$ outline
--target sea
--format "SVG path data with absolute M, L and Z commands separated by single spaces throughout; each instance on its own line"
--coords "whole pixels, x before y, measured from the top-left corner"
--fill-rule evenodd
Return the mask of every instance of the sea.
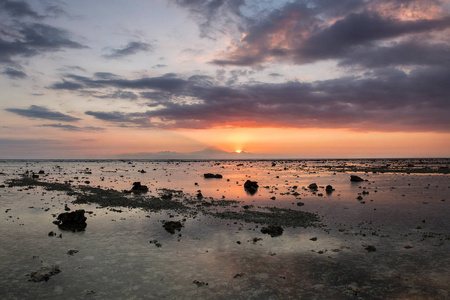
M 0 299 L 437 299 L 450 299 L 450 159 L 444 158 L 411 159 L 242 160 L 0 160 Z M 65 228 L 57 224 L 61 214 L 84 211 L 85 227 Z M 144 191 L 132 190 L 137 182 L 149 189 Z M 254 182 L 258 187 L 247 189 L 246 182 Z

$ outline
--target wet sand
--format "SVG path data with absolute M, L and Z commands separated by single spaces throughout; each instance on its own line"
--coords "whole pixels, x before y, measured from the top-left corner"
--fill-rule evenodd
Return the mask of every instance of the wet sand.
M 92 297 L 103 298 L 233 299 L 447 299 L 450 295 L 448 284 L 450 277 L 450 225 L 448 221 L 450 185 L 448 170 L 449 160 L 336 160 L 314 161 L 132 161 L 4 161 L 0 165 L 0 201 L 4 213 L 1 222 L 1 294 L 4 299 L 53 298 L 83 299 Z M 84 209 L 87 227 L 82 230 L 63 229 L 53 224 L 59 214 Z M 33 272 L 53 266 L 61 270 L 41 281 L 31 281 Z M 145 194 L 131 191 L 134 181 L 149 187 Z M 259 182 L 256 191 L 245 190 L 244 185 L 247 180 Z M 206 173 L 220 174 L 223 178 L 204 178 Z M 364 181 L 350 182 L 350 175 L 358 176 Z

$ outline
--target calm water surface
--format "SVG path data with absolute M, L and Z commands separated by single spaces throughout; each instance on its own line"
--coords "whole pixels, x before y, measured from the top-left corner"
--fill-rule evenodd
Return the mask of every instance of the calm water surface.
M 337 172 L 328 170 L 325 166 L 347 163 L 362 166 L 383 165 L 385 161 L 287 161 L 283 162 L 259 161 L 208 161 L 188 162 L 116 161 L 0 161 L 0 184 L 7 185 L 0 189 L 1 220 L 0 237 L 0 292 L 2 299 L 154 299 L 450 299 L 450 263 L 450 176 L 445 174 Z M 237 206 L 252 205 L 255 210 L 265 207 L 288 208 L 316 213 L 321 217 L 323 226 L 315 228 L 286 228 L 281 236 L 273 237 L 261 233 L 261 225 L 239 221 L 218 219 L 200 213 L 195 216 L 187 217 L 172 211 L 150 212 L 141 209 L 119 208 L 122 212 L 90 205 L 72 205 L 74 197 L 60 191 L 47 191 L 41 188 L 8 187 L 7 180 L 20 177 L 23 173 L 44 171 L 39 180 L 50 182 L 70 182 L 74 186 L 87 185 L 128 191 L 136 180 L 149 187 L 149 194 L 157 196 L 160 189 L 182 190 L 185 194 L 196 195 L 199 189 L 205 198 L 243 201 Z M 63 212 L 66 204 L 73 210 L 82 209 L 94 212 L 88 215 L 86 230 L 81 232 L 62 231 L 53 223 L 56 215 Z M 46 282 L 31 282 L 28 273 L 49 265 L 58 265 L 62 272 L 53 276 Z M 163 229 L 162 222 L 169 220 L 177 221 L 184 219 L 184 227 L 173 235 Z M 259 188 L 256 194 L 250 195 L 242 187 L 246 180 L 258 181 Z M 203 173 L 223 174 L 223 179 L 203 179 Z M 349 182 L 350 173 L 367 180 L 359 183 Z M 315 193 L 306 187 L 316 182 L 320 189 Z M 335 190 L 330 195 L 325 192 L 325 185 L 332 185 Z M 47 236 L 50 231 L 62 234 L 62 238 Z M 366 246 L 374 246 L 377 251 L 367 252 Z M 80 251 L 72 255 L 66 254 L 71 249 Z M 151 240 L 156 240 L 163 245 L 158 248 Z

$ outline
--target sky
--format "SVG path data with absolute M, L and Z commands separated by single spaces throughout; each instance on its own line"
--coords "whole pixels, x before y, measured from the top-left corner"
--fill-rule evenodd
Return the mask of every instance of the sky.
M 450 157 L 450 0 L 438 0 L 156 0 L 42 0 L 24 1 L 0 0 L 0 159 L 27 158 L 113 158 L 120 154 L 164 151 L 191 152 L 214 147 L 230 152 L 239 151 L 270 154 L 277 158 Z

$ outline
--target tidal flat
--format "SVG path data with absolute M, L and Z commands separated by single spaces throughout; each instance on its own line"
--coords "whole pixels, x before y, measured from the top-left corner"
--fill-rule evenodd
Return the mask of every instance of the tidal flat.
M 295 299 L 450 299 L 450 202 L 450 159 L 360 159 L 351 160 L 212 161 L 80 160 L 0 161 L 0 201 L 2 210 L 0 244 L 0 293 L 3 299 Z M 84 213 L 85 227 L 62 226 L 60 215 L 78 212 Z M 258 183 L 252 188 L 245 188 L 247 181 Z M 359 177 L 361 181 L 350 181 L 351 175 Z

